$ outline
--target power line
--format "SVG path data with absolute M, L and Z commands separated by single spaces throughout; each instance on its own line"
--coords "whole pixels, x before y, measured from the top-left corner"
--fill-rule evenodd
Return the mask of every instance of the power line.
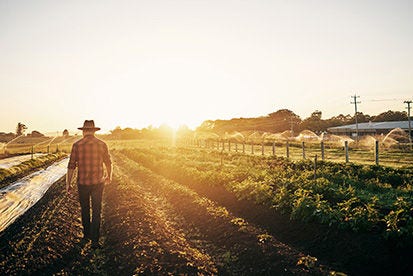
M 390 101 L 399 101 L 404 99 L 391 98 L 393 99 L 373 99 L 369 101 L 373 102 L 377 102 Z
M 350 102 L 350 103 L 355 105 L 355 115 L 356 131 L 356 141 L 358 144 L 359 138 L 358 125 L 357 112 L 358 114 L 357 108 L 357 104 L 362 102 L 358 101 L 357 102 L 357 98 L 360 98 L 360 96 L 354 95 L 355 96 L 350 96 L 352 97 L 354 102 Z

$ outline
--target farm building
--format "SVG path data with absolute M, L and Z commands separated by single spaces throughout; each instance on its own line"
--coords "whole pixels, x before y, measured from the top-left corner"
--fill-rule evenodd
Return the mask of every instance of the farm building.
M 407 134 L 409 131 L 409 121 L 392 121 L 388 122 L 378 122 L 358 123 L 358 132 L 360 136 L 367 135 L 378 135 L 383 134 L 383 135 L 387 134 L 394 129 L 398 128 L 404 130 Z M 339 126 L 335 127 L 331 127 L 327 129 L 328 132 L 337 135 L 356 136 L 356 124 L 351 124 L 349 125 Z

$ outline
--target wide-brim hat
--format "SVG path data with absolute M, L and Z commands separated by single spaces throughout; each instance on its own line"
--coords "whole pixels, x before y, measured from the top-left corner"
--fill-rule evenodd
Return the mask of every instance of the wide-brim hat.
M 84 123 L 83 127 L 80 127 L 77 129 L 82 130 L 92 130 L 97 131 L 101 129 L 99 127 L 95 127 L 95 124 L 93 120 L 85 120 Z

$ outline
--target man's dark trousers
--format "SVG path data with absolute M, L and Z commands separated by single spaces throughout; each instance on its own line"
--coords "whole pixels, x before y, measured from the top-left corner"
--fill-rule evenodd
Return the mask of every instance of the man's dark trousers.
M 104 185 L 102 182 L 102 184 L 88 185 L 78 185 L 79 198 L 81 209 L 81 213 L 83 228 L 83 233 L 85 238 L 90 238 L 94 242 L 98 242 L 99 238 L 101 217 L 101 211 L 102 197 Z M 90 198 L 92 202 L 92 220 L 90 220 Z

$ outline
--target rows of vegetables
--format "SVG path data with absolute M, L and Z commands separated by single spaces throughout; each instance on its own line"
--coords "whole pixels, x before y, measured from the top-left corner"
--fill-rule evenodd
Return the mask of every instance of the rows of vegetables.
M 241 154 L 210 151 L 205 149 L 173 148 L 160 148 L 142 148 L 121 150 L 122 153 L 156 172 L 176 181 L 188 184 L 194 183 L 206 185 L 222 185 L 228 190 L 234 193 L 241 199 L 250 199 L 288 215 L 293 219 L 298 219 L 304 221 L 314 221 L 334 227 L 352 230 L 356 232 L 371 231 L 381 234 L 384 238 L 394 240 L 401 244 L 406 245 L 413 240 L 413 188 L 412 184 L 413 174 L 412 170 L 408 168 L 400 168 L 396 169 L 387 167 L 327 162 L 320 162 L 316 164 L 308 160 L 294 162 L 284 158 L 255 156 Z

